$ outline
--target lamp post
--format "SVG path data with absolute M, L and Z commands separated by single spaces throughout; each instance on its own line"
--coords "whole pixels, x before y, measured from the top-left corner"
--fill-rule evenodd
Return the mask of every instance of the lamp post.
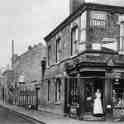
M 44 81 L 44 77 L 46 66 L 46 57 L 43 57 L 43 60 L 41 60 L 41 69 L 42 77 L 42 81 Z
M 44 79 L 44 75 L 46 67 L 46 57 L 43 57 L 42 61 L 41 59 L 41 77 L 42 75 L 41 80 L 43 83 Z M 38 90 L 41 88 L 36 87 L 36 110 L 38 110 Z

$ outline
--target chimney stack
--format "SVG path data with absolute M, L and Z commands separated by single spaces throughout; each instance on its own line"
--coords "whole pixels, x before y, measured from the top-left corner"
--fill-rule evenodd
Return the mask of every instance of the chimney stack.
M 71 14 L 79 8 L 85 1 L 86 0 L 70 0 L 70 14 Z

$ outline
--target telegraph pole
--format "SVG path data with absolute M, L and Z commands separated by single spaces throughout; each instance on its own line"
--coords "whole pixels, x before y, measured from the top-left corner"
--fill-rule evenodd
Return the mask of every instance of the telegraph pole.
M 13 70 L 14 58 L 14 40 L 12 40 L 11 45 L 11 51 L 12 49 L 11 54 L 11 69 Z

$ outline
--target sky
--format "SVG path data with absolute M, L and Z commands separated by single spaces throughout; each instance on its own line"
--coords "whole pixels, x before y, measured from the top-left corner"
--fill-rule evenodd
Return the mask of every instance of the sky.
M 67 0 L 0 0 L 0 43 L 1 41 L 0 50 L 0 55 L 1 59 L 0 64 L 0 68 L 3 67 L 4 67 L 10 63 L 11 55 L 11 40 L 14 40 L 15 52 L 16 53 L 20 55 L 21 54 L 26 51 L 28 46 L 31 45 L 37 44 L 43 41 L 43 37 L 45 36 L 61 22 L 68 14 L 68 5 L 69 7 Z
M 69 0 L 0 0 L 0 44 L 1 42 L 0 49 L 0 55 L 1 59 L 0 64 L 0 68 L 10 64 L 11 54 L 11 40 L 14 40 L 15 52 L 16 53 L 20 55 L 21 54 L 26 51 L 28 46 L 31 45 L 37 44 L 41 42 L 43 42 L 43 37 L 47 35 L 49 33 L 69 15 Z M 113 4 L 124 5 L 124 1 L 122 0 L 86 0 L 86 2 L 96 2 L 108 4 Z

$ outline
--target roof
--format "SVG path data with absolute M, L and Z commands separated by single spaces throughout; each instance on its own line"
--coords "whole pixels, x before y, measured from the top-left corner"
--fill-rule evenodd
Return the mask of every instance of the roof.
M 3 76 L 11 73 L 15 73 L 14 72 L 13 70 L 6 69 L 8 70 L 5 70 L 2 74 Z
M 62 30 L 65 26 L 72 22 L 74 19 L 80 15 L 81 15 L 81 14 L 83 11 L 88 9 L 95 10 L 110 11 L 112 13 L 118 13 L 123 14 L 124 12 L 124 7 L 120 6 L 107 5 L 103 4 L 91 3 L 85 3 L 78 8 L 80 9 L 78 9 L 73 13 L 70 15 L 61 23 L 52 31 L 45 37 L 44 38 L 47 43 L 54 35 L 57 35 L 55 34 Z
M 31 48 L 26 49 L 28 50 L 23 53 L 19 55 L 16 55 L 15 53 L 15 58 L 14 62 L 15 62 L 21 59 L 21 57 L 25 56 L 31 53 L 31 52 L 35 52 L 37 49 L 46 50 L 46 46 L 41 42 L 33 46 L 28 46 Z M 44 56 L 44 55 L 43 54 L 43 56 Z

